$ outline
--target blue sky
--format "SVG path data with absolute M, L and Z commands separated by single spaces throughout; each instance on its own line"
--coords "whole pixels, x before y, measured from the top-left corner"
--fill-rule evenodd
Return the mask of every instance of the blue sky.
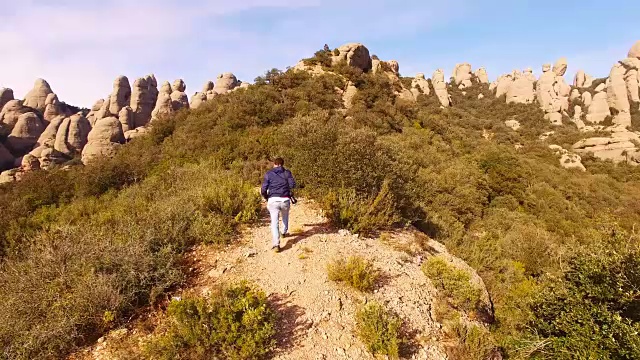
M 126 74 L 131 80 L 153 72 L 160 81 L 182 78 L 187 82 L 187 93 L 191 95 L 219 73 L 232 71 L 241 79 L 251 81 L 270 67 L 284 69 L 328 43 L 333 48 L 347 42 L 361 42 L 382 59 L 399 61 L 401 74 L 411 76 L 423 71 L 429 77 L 437 68 L 443 68 L 448 77 L 457 62 L 470 62 L 474 68 L 485 66 L 492 79 L 505 72 L 531 67 L 538 73 L 543 63 L 552 63 L 561 56 L 568 57 L 569 69 L 566 77 L 569 82 L 578 69 L 599 77 L 606 75 L 613 64 L 624 57 L 633 43 L 640 38 L 640 0 L 581 1 L 519 0 L 425 0 L 419 1 L 343 0 L 191 0 L 186 2 L 169 0 L 0 0 L 0 86 L 13 88 L 17 97 L 23 97 L 38 76 L 47 79 L 62 101 L 86 107 L 111 92 L 113 78 Z

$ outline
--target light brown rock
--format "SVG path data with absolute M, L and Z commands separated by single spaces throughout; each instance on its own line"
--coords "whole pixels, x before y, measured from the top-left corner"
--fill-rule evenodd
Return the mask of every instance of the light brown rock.
M 45 127 L 41 119 L 36 113 L 30 112 L 20 115 L 17 121 L 5 143 L 5 144 L 15 156 L 21 156 L 33 149 L 34 146 L 45 128 Z
M 395 60 L 389 60 L 391 61 L 387 61 L 387 63 L 391 71 L 394 75 L 399 76 L 399 63 Z
M 66 117 L 62 122 L 58 129 L 54 145 L 54 149 L 59 152 L 66 155 L 71 155 L 73 152 L 67 144 L 67 137 L 69 132 L 70 122 L 70 118 Z
M 429 95 L 430 93 L 430 89 L 429 82 L 425 79 L 425 75 L 422 73 L 418 73 L 414 79 L 412 80 L 411 91 L 415 99 L 418 95 L 422 94 Z
M 45 111 L 47 96 L 53 92 L 49 84 L 43 79 L 36 79 L 33 89 L 28 92 L 23 101 L 23 105 L 37 110 L 41 112 Z
M 4 105 L 10 101 L 14 100 L 14 94 L 12 89 L 6 88 L 0 88 L 0 111 L 3 109 Z
M 345 61 L 349 65 L 360 69 L 366 72 L 370 71 L 372 68 L 372 60 L 370 56 L 369 50 L 362 44 L 358 43 L 349 43 L 344 45 L 343 45 L 338 48 L 339 54 L 337 55 L 334 54 L 332 58 L 332 64 L 335 65 L 343 61 Z
M 574 88 L 571 92 L 570 97 L 569 97 L 571 101 L 581 98 L 581 96 L 579 90 Z
M 125 132 L 131 130 L 135 128 L 134 123 L 134 114 L 132 108 L 128 106 L 124 106 L 121 110 L 118 115 L 118 118 L 120 122 L 122 127 L 122 131 Z
M 185 92 L 186 90 L 186 85 L 183 79 L 176 79 L 172 85 L 172 92 Z
M 14 127 L 17 122 L 19 117 L 23 114 L 30 112 L 29 108 L 23 106 L 21 100 L 12 100 L 7 102 L 0 113 L 0 123 L 4 128 L 10 132 Z
M 627 57 L 632 58 L 636 58 L 640 59 L 640 40 L 635 43 L 634 44 L 629 51 Z
M 152 74 L 136 80 L 133 86 L 131 100 L 132 119 L 130 128 L 134 128 L 147 125 L 146 124 L 150 121 L 152 112 L 158 97 L 157 83 Z
M 582 97 L 582 102 L 587 108 L 591 105 L 592 101 L 592 96 L 590 92 L 588 91 L 586 91 L 582 94 L 581 99 Z
M 586 119 L 588 122 L 597 124 L 603 122 L 607 116 L 611 116 L 609 105 L 607 99 L 607 94 L 604 92 L 597 92 L 593 97 L 588 107 L 588 112 L 586 116 Z M 586 92 L 585 94 L 588 94 L 587 99 L 590 97 L 590 93 Z
M 574 87 L 584 87 L 584 84 L 586 80 L 586 75 L 584 71 L 579 69 L 574 77 L 573 84 Z
M 189 107 L 189 103 L 188 96 L 183 92 L 175 91 L 171 94 L 171 98 L 172 106 L 174 111 L 177 111 L 183 108 L 187 108 Z
M 171 96 L 161 91 L 158 96 L 157 102 L 155 107 L 152 113 L 152 122 L 159 119 L 169 115 L 173 113 L 174 111 Z
M 92 131 L 89 121 L 81 114 L 74 114 L 69 118 L 70 122 L 66 143 L 67 143 L 67 147 L 71 150 L 73 154 L 80 154 L 82 150 L 88 141 L 88 134 Z
M 207 81 L 204 85 L 202 91 L 203 94 L 205 94 L 210 91 L 214 89 L 215 85 L 213 81 Z
M 97 123 L 97 120 L 117 115 L 117 113 L 113 115 L 110 111 L 111 105 L 110 107 L 111 101 L 111 96 L 109 95 L 103 102 L 101 108 L 96 112 L 95 117 Z
M 475 75 L 479 83 L 484 84 L 489 84 L 489 80 L 487 72 L 485 68 L 483 67 L 481 67 L 475 71 Z
M 40 152 L 38 159 L 40 163 L 40 168 L 44 170 L 49 170 L 54 166 L 62 163 L 68 159 L 65 156 L 54 149 L 49 147 L 44 147 Z
M 131 101 L 131 95 L 132 93 L 130 84 L 128 78 L 125 76 L 120 76 L 115 79 L 113 86 L 113 91 L 110 97 L 110 102 L 109 113 L 115 116 L 121 111 L 123 107 L 130 105 Z
M 613 67 L 610 73 L 609 80 L 607 87 L 607 99 L 609 107 L 614 109 L 618 112 L 614 117 L 613 124 L 626 127 L 631 125 L 630 106 L 627 91 L 627 86 L 625 80 L 626 69 L 621 63 L 617 63 Z
M 353 98 L 357 93 L 358 89 L 356 88 L 352 82 L 348 82 L 347 87 L 343 94 L 343 102 L 346 109 L 352 108 L 352 104 Z
M 159 94 L 163 94 L 170 95 L 172 92 L 172 88 L 171 84 L 167 81 L 165 81 L 162 85 L 159 91 Z
M 92 107 L 87 115 L 88 120 L 92 127 L 94 125 L 96 120 L 97 120 L 97 113 L 99 112 L 103 105 L 105 101 L 104 99 L 99 99 Z
M 198 92 L 192 97 L 190 104 L 190 108 L 192 109 L 196 109 L 200 107 L 203 103 L 207 101 L 207 97 L 206 93 Z
M 20 168 L 21 166 L 22 171 L 28 172 L 29 171 L 34 171 L 40 169 L 40 162 L 38 158 L 30 154 L 27 154 L 22 157 L 21 164 Z
M 82 150 L 82 162 L 86 164 L 90 163 L 96 159 L 103 156 L 110 157 L 114 155 L 117 150 L 125 140 L 124 134 L 122 130 L 122 126 L 117 117 L 108 117 L 97 121 L 95 125 L 88 135 L 88 139 L 87 143 Z
M 521 103 L 526 104 L 533 103 L 535 99 L 534 83 L 518 72 L 515 76 L 514 80 L 508 87 L 506 95 L 506 99 L 507 103 Z
M 509 88 L 512 86 L 513 82 L 513 75 L 511 74 L 507 74 L 499 77 L 495 83 L 497 85 L 495 86 L 496 92 L 496 98 L 498 98 L 502 96 L 507 94 L 509 92 Z
M 35 146 L 37 147 L 41 146 L 54 147 L 55 145 L 58 130 L 65 119 L 65 116 L 59 116 L 53 119 L 52 119 L 38 139 Z M 40 157 L 38 153 L 35 157 Z
M 630 100 L 637 103 L 640 102 L 639 89 L 640 85 L 638 79 L 638 70 L 634 68 L 626 70 L 628 71 L 625 74 L 625 82 L 627 86 L 627 90 Z
M 233 73 L 227 72 L 228 73 L 223 73 L 217 76 L 217 77 L 213 91 L 219 94 L 225 94 L 237 87 L 239 83 L 236 77 Z
M 436 95 L 440 102 L 442 107 L 447 107 L 451 106 L 451 99 L 448 93 L 447 85 L 444 79 L 444 73 L 442 69 L 438 69 L 433 73 L 432 80 L 432 84 L 434 88 Z
M 461 89 L 467 88 L 471 86 L 472 84 L 471 80 L 472 76 L 472 71 L 471 73 L 472 68 L 470 64 L 466 63 L 456 64 L 453 72 L 453 76 L 455 84 Z
M 563 58 L 558 59 L 554 65 L 552 70 L 555 74 L 557 76 L 564 76 L 567 70 L 568 65 L 567 63 L 567 59 L 563 57 Z
M 516 120 L 513 119 L 505 121 L 505 125 L 513 130 L 518 130 L 521 126 L 521 124 Z

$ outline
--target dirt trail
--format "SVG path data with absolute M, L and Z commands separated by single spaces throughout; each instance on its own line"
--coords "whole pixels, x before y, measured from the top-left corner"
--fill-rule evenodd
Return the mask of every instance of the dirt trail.
M 270 252 L 270 231 L 266 209 L 262 213 L 260 223 L 245 230 L 238 244 L 224 250 L 202 245 L 193 252 L 196 276 L 189 291 L 206 295 L 212 288 L 222 283 L 239 280 L 250 280 L 265 291 L 280 316 L 278 347 L 274 359 L 374 359 L 354 334 L 354 315 L 359 305 L 370 300 L 379 301 L 395 311 L 406 321 L 415 341 L 405 358 L 414 359 L 447 359 L 442 344 L 440 325 L 433 318 L 433 306 L 435 291 L 420 269 L 420 258 L 411 256 L 377 239 L 366 239 L 332 229 L 311 201 L 303 199 L 291 209 L 290 222 L 291 236 L 283 240 L 281 253 Z M 334 258 L 359 255 L 372 261 L 383 272 L 382 280 L 373 294 L 363 294 L 328 280 L 326 266 Z M 406 233 L 394 234 L 388 242 L 413 241 L 414 234 Z M 103 355 L 92 358 L 109 358 Z
M 283 240 L 281 253 L 270 252 L 270 231 L 267 212 L 263 212 L 261 224 L 246 231 L 242 245 L 222 252 L 202 247 L 197 253 L 201 275 L 195 285 L 204 293 L 220 281 L 246 279 L 257 283 L 269 296 L 283 318 L 279 340 L 279 349 L 274 359 L 373 359 L 355 336 L 353 316 L 359 304 L 374 299 L 386 304 L 406 320 L 419 342 L 410 357 L 416 359 L 433 359 L 446 358 L 437 341 L 440 327 L 432 318 L 432 304 L 435 292 L 420 269 L 419 261 L 375 239 L 364 239 L 332 229 L 311 202 L 303 200 L 291 208 L 290 227 L 293 235 Z M 330 281 L 327 277 L 326 264 L 334 258 L 360 255 L 372 261 L 382 271 L 383 279 L 373 294 L 362 294 Z M 393 238 L 414 235 L 408 234 L 396 234 Z

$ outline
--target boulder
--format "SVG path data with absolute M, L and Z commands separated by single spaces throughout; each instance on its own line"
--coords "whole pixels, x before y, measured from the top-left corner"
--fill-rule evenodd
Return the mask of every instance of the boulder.
M 574 75 L 573 86 L 576 87 L 584 87 L 584 85 L 586 78 L 585 72 L 582 70 L 578 70 L 575 76 Z
M 563 58 L 558 59 L 554 65 L 552 70 L 553 72 L 556 76 L 564 76 L 567 70 L 568 65 L 567 63 L 567 59 L 563 57 Z
M 16 156 L 21 156 L 33 149 L 34 146 L 45 128 L 41 118 L 35 112 L 28 112 L 19 116 L 17 121 L 5 143 L 5 144 L 12 152 Z
M 185 92 L 186 90 L 186 85 L 183 79 L 176 79 L 172 85 L 172 92 Z
M 592 101 L 592 96 L 590 92 L 589 91 L 585 91 L 581 96 L 582 102 L 587 108 L 591 105 Z
M 175 91 L 170 95 L 173 111 L 177 111 L 183 108 L 187 108 L 189 107 L 189 103 L 188 96 L 183 92 Z
M 471 65 L 467 63 L 460 64 L 456 64 L 453 72 L 453 76 L 455 84 L 461 89 L 467 88 L 472 85 L 471 78 L 472 78 Z
M 125 132 L 131 130 L 135 128 L 134 123 L 134 114 L 132 109 L 130 106 L 126 106 L 121 109 L 121 110 L 118 115 L 118 118 L 120 122 L 122 127 L 122 131 Z
M 31 111 L 28 107 L 24 107 L 21 100 L 12 100 L 7 102 L 0 113 L 0 125 L 10 132 L 16 124 L 20 116 Z
M 399 63 L 395 60 L 391 60 L 386 62 L 389 68 L 394 75 L 399 76 Z
M 47 96 L 45 109 L 43 113 L 43 118 L 46 123 L 48 123 L 58 116 L 65 114 L 62 110 L 56 94 L 52 93 Z
M 496 92 L 496 98 L 498 98 L 502 96 L 508 94 L 509 90 L 513 83 L 513 75 L 511 74 L 507 74 L 501 76 L 497 79 L 495 88 Z
M 204 85 L 202 91 L 203 94 L 205 94 L 210 91 L 214 89 L 215 85 L 214 82 L 210 81 L 207 81 Z
M 521 103 L 526 104 L 533 103 L 535 99 L 534 83 L 520 73 L 516 71 L 515 77 L 513 81 L 508 87 L 506 94 L 506 103 Z
M 524 70 L 523 75 L 526 78 L 530 81 L 534 83 L 537 81 L 537 80 L 534 74 L 533 73 L 533 69 L 529 67 Z
M 148 75 L 147 77 L 141 78 L 135 81 L 133 86 L 130 105 L 132 113 L 131 127 L 132 129 L 137 127 L 144 126 L 151 120 L 151 114 L 156 103 L 158 94 L 157 83 L 152 75 Z
M 63 163 L 68 160 L 64 155 L 52 148 L 44 147 L 40 152 L 38 159 L 40 163 L 40 169 L 47 170 L 51 169 L 54 165 Z
M 33 89 L 28 92 L 23 101 L 23 105 L 37 110 L 41 112 L 44 112 L 46 105 L 46 101 L 49 94 L 53 93 L 49 84 L 43 79 L 36 79 Z
M 616 163 L 623 162 L 630 162 L 630 154 L 637 153 L 636 143 L 640 142 L 640 135 L 629 131 L 623 130 L 621 131 L 614 131 L 610 137 L 597 137 L 580 140 L 573 147 L 574 151 L 580 154 L 591 153 L 597 158 L 604 160 L 610 160 Z
M 484 84 L 489 84 L 489 81 L 487 72 L 485 68 L 483 67 L 481 67 L 475 71 L 475 75 L 479 83 Z
M 92 107 L 87 115 L 87 118 L 92 127 L 94 125 L 97 119 L 97 115 L 100 110 L 102 107 L 105 101 L 104 99 L 99 99 Z
M 602 122 L 609 116 L 611 116 L 609 105 L 607 99 L 607 93 L 603 92 L 597 92 L 593 97 L 588 106 L 588 112 L 586 116 L 586 120 L 591 123 L 595 123 L 597 124 Z M 589 91 L 584 94 L 589 94 L 585 99 L 588 100 L 590 95 Z
M 432 80 L 432 84 L 434 88 L 436 95 L 440 102 L 442 107 L 449 107 L 451 104 L 451 99 L 448 93 L 447 85 L 444 79 L 444 73 L 442 69 L 438 69 L 433 73 Z
M 574 88 L 571 92 L 569 97 L 571 101 L 581 98 L 581 96 L 579 90 Z
M 10 101 L 14 100 L 14 94 L 12 89 L 6 88 L 0 88 L 0 111 L 3 109 L 4 105 Z
M 110 112 L 111 95 L 109 95 L 104 101 L 102 104 L 101 108 L 96 112 L 95 117 L 96 121 L 98 120 L 117 115 Z
M 613 122 L 616 125 L 626 127 L 631 125 L 630 106 L 627 90 L 627 85 L 625 81 L 626 68 L 620 63 L 616 63 L 611 70 L 607 87 L 607 96 L 608 106 L 616 110 L 617 114 L 614 115 Z
M 115 79 L 113 86 L 113 91 L 110 97 L 110 102 L 109 113 L 113 116 L 117 115 L 125 106 L 129 106 L 131 102 L 131 97 L 132 93 L 130 84 L 128 78 L 125 76 L 120 76 Z
M 169 95 L 173 92 L 171 84 L 167 81 L 165 81 L 162 85 L 159 91 L 159 94 L 164 94 Z
M 155 107 L 152 113 L 152 122 L 168 115 L 172 114 L 174 111 L 171 96 L 161 91 L 158 96 L 157 102 Z
M 344 61 L 350 66 L 358 68 L 365 72 L 372 70 L 372 60 L 368 49 L 363 44 L 357 43 L 350 43 L 340 46 L 338 49 L 338 55 L 334 54 L 332 57 L 332 65 L 336 65 L 341 62 Z
M 88 135 L 88 140 L 82 151 L 82 163 L 87 164 L 95 159 L 103 156 L 112 157 L 121 144 L 125 142 L 125 138 L 120 121 L 115 117 L 108 117 L 97 121 L 95 125 Z
M 48 124 L 43 132 L 37 140 L 36 147 L 45 146 L 54 148 L 59 128 L 65 119 L 65 116 L 59 116 L 55 118 Z M 36 157 L 40 157 L 39 153 Z
M 586 74 L 585 77 L 585 81 L 583 85 L 583 87 L 588 88 L 592 86 L 594 80 L 593 77 L 588 74 Z
M 228 72 L 218 75 L 217 77 L 213 91 L 219 94 L 225 94 L 237 87 L 239 83 L 236 77 L 233 73 Z
M 38 158 L 30 154 L 27 154 L 22 157 L 20 167 L 23 172 L 34 171 L 40 169 L 40 162 Z
M 348 109 L 352 107 L 352 102 L 353 98 L 357 93 L 358 90 L 352 82 L 347 82 L 347 87 L 343 94 L 343 102 L 346 109 Z
M 636 58 L 640 59 L 640 40 L 639 40 L 632 46 L 628 53 L 628 58 Z
M 581 162 L 581 158 L 579 155 L 572 153 L 558 145 L 549 145 L 549 147 L 555 154 L 560 156 L 560 164 L 563 168 L 568 169 L 577 169 L 581 171 L 586 171 L 586 169 Z
M 415 98 L 420 94 L 430 95 L 430 89 L 429 82 L 425 79 L 425 75 L 422 73 L 418 73 L 414 79 L 412 80 L 411 91 Z
M 147 134 L 150 130 L 150 128 L 146 127 L 140 127 L 135 129 L 127 131 L 124 135 L 127 142 L 128 141 L 140 137 Z
M 510 120 L 505 121 L 505 125 L 513 130 L 518 130 L 521 126 L 521 125 L 518 121 L 514 119 L 510 119 Z
M 190 104 L 190 108 L 192 109 L 196 109 L 200 107 L 203 103 L 207 101 L 207 97 L 206 93 L 198 92 L 196 93 L 195 93 L 191 100 Z

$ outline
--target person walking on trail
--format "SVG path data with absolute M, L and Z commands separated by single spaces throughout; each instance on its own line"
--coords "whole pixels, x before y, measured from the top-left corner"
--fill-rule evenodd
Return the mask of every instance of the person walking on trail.
M 284 168 L 284 160 L 281 158 L 276 158 L 273 163 L 273 168 L 265 174 L 261 189 L 261 195 L 267 202 L 267 207 L 269 211 L 271 220 L 272 242 L 272 249 L 275 253 L 280 251 L 280 239 L 281 235 L 279 227 L 279 218 L 281 214 L 284 228 L 281 236 L 285 238 L 288 234 L 288 228 L 289 212 L 292 201 L 292 191 L 296 185 L 295 180 L 291 172 Z

